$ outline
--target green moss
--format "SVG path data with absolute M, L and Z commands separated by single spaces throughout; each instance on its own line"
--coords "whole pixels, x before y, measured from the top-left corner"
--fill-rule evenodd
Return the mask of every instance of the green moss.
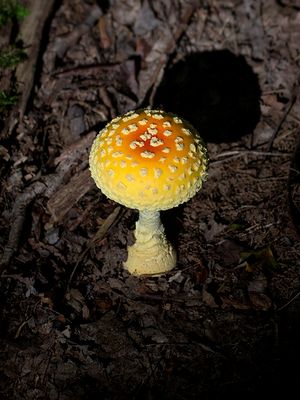
M 26 59 L 26 54 L 24 50 L 16 47 L 15 46 L 11 46 L 0 51 L 0 68 L 13 68 L 17 66 L 18 64 Z
M 15 89 L 11 89 L 10 91 L 0 91 L 0 114 L 2 114 L 15 104 L 17 104 L 16 103 L 18 99 L 17 93 Z
M 3 26 L 8 22 L 14 20 L 19 20 L 23 18 L 28 15 L 28 10 L 23 6 L 16 0 L 0 0 L 0 28 Z
M 25 17 L 29 14 L 28 10 L 17 0 L 0 0 L 0 29 L 6 24 L 10 22 L 15 22 Z M 14 69 L 18 64 L 26 59 L 26 52 L 16 43 L 7 47 L 0 49 L 0 69 L 5 69 L 9 68 Z M 14 74 L 12 74 L 10 89 L 0 91 L 0 128 L 3 124 L 3 122 L 8 112 L 18 101 L 18 94 L 17 85 L 14 80 L 15 80 Z

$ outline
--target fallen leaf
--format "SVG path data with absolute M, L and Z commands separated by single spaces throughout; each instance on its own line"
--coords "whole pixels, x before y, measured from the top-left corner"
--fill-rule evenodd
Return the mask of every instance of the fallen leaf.
M 240 253 L 241 260 L 245 263 L 245 268 L 247 272 L 253 272 L 259 270 L 266 269 L 272 271 L 278 268 L 278 264 L 274 257 L 273 253 L 269 245 L 263 249 L 244 252 Z
M 257 292 L 249 292 L 249 297 L 251 302 L 256 309 L 266 311 L 271 308 L 272 304 L 272 302 L 271 300 L 266 294 Z
M 82 309 L 85 304 L 84 298 L 80 291 L 77 289 L 71 289 L 67 295 L 66 296 L 68 303 L 73 309 L 79 313 L 81 313 Z

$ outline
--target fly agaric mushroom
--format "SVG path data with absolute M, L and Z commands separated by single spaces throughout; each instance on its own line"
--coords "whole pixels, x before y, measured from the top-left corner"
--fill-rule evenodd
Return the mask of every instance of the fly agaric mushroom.
M 206 175 L 207 163 L 206 150 L 196 130 L 187 122 L 172 114 L 159 110 L 142 109 L 137 111 L 131 111 L 123 116 L 115 118 L 99 133 L 92 146 L 89 159 L 91 174 L 98 188 L 109 198 L 128 207 L 139 210 L 139 219 L 136 224 L 135 236 L 136 242 L 128 248 L 128 258 L 124 265 L 129 272 L 135 275 L 148 274 L 152 275 L 164 273 L 175 267 L 176 263 L 176 253 L 165 237 L 164 228 L 160 220 L 160 211 L 172 208 L 190 199 L 201 187 Z

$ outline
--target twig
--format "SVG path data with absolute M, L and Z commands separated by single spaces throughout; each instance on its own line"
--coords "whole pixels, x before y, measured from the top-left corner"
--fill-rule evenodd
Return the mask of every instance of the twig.
M 234 151 L 229 151 L 221 153 L 215 156 L 215 158 L 228 157 L 228 156 L 241 155 L 247 155 L 266 156 L 275 156 L 290 155 L 290 153 L 278 152 L 273 152 L 267 151 L 269 152 L 261 151 L 254 151 L 248 150 L 244 151 L 236 150 Z
M 118 218 L 121 214 L 121 207 L 117 206 L 114 210 L 106 219 L 100 227 L 94 236 L 88 243 L 85 249 L 80 255 L 70 275 L 69 280 L 67 286 L 67 291 L 69 291 L 70 285 L 73 279 L 74 275 L 77 270 L 79 265 L 83 260 L 86 255 L 94 245 L 97 242 L 101 241 L 110 229 L 116 222 Z
M 277 311 L 281 311 L 291 304 L 294 300 L 295 300 L 300 296 L 300 292 L 299 292 L 291 298 L 288 302 L 279 308 L 278 309 Z
M 22 330 L 32 319 L 32 317 L 30 317 L 30 318 L 22 322 L 18 329 L 17 330 L 16 335 L 15 333 L 14 339 L 18 339 L 20 335 Z
M 284 152 L 273 152 L 253 151 L 249 150 L 243 151 L 234 150 L 236 151 L 229 151 L 218 154 L 213 158 L 210 161 L 209 165 L 212 166 L 220 164 L 246 155 L 258 156 L 267 157 L 273 157 L 290 156 L 290 153 Z M 224 157 L 223 159 L 218 159 L 221 158 Z
M 260 168 L 258 171 L 258 176 L 260 176 L 262 172 L 263 168 L 263 165 L 267 160 L 269 156 L 268 152 L 269 153 L 273 146 L 274 141 L 276 137 L 280 131 L 282 127 L 282 126 L 293 107 L 297 99 L 297 95 L 295 92 L 287 105 L 283 114 L 279 122 L 270 139 L 266 150 L 266 154 L 263 160 Z
M 114 63 L 110 64 L 98 64 L 79 66 L 54 72 L 53 74 L 55 78 L 60 78 L 71 77 L 79 75 L 96 75 L 96 76 L 112 70 L 116 70 L 120 69 L 121 65 L 120 63 Z
M 288 115 L 292 109 L 296 101 L 297 97 L 297 96 L 295 93 L 292 98 L 287 105 L 283 115 L 277 126 L 277 127 L 273 133 L 271 138 L 270 139 L 267 147 L 266 152 L 270 152 L 271 149 L 273 145 L 275 139 L 280 130 Z

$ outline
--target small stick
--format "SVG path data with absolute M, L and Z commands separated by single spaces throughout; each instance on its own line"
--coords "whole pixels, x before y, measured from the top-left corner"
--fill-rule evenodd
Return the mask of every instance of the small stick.
M 71 273 L 67 286 L 67 291 L 69 291 L 69 288 L 72 281 L 75 273 L 79 265 L 83 260 L 85 256 L 90 250 L 95 243 L 102 240 L 111 227 L 112 227 L 117 220 L 121 213 L 120 214 L 121 207 L 119 206 L 114 209 L 114 210 L 106 219 L 100 227 L 92 239 L 88 242 L 87 246 L 83 252 L 80 255 Z
M 288 104 L 281 119 L 278 124 L 277 127 L 273 133 L 273 134 L 269 141 L 266 151 L 267 153 L 271 151 L 274 141 L 282 126 L 286 119 L 288 115 L 292 109 L 297 99 L 297 95 L 295 94 L 294 94 Z
M 291 304 L 294 300 L 295 300 L 300 296 L 300 292 L 299 292 L 291 298 L 288 302 L 279 308 L 278 309 L 277 311 L 281 311 Z
M 260 176 L 262 172 L 263 168 L 263 164 L 269 157 L 269 155 L 273 145 L 275 139 L 282 127 L 282 126 L 293 107 L 297 99 L 297 95 L 295 94 L 294 93 L 286 108 L 281 119 L 280 120 L 270 139 L 266 150 L 266 154 L 259 169 L 258 170 L 258 174 L 256 175 Z

